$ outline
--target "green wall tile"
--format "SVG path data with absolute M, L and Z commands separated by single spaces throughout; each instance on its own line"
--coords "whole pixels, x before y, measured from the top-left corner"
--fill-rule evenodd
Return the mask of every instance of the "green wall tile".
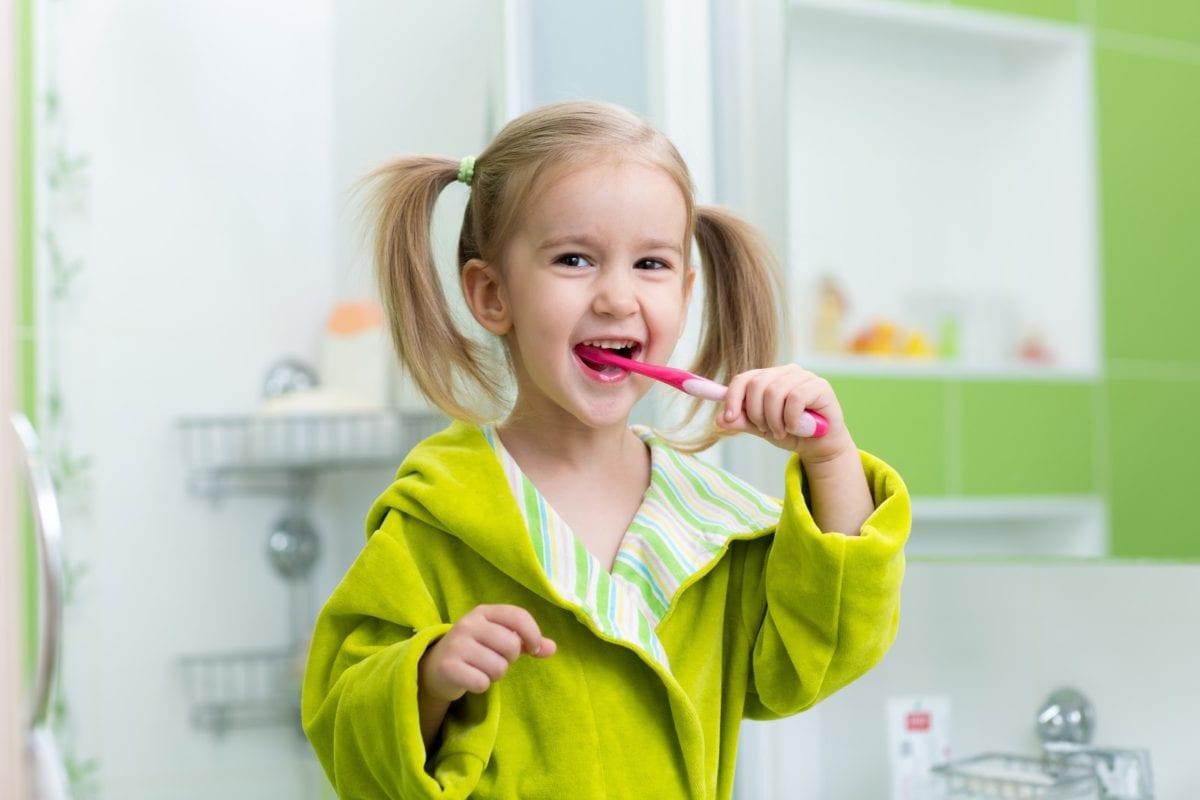
M 1104 279 L 1105 350 L 1109 358 L 1200 362 L 1200 339 L 1193 321 L 1200 285 L 1197 255 L 1200 251 L 1200 227 L 1197 223 L 1200 195 L 1200 63 L 1171 62 L 1101 48 L 1096 51 Z
M 964 383 L 962 388 L 963 492 L 974 495 L 1083 494 L 1096 490 L 1094 459 L 1096 388 L 1087 383 L 1047 383 L 979 381 Z
M 1113 379 L 1108 386 L 1112 425 L 1112 487 L 1110 501 L 1112 554 L 1119 557 L 1200 558 L 1200 529 L 1195 508 L 1196 476 L 1193 465 L 1200 448 L 1200 381 L 1154 381 Z
M 34 37 L 35 14 L 32 0 L 17 0 L 12 6 L 12 32 L 11 49 L 4 57 L 10 57 L 15 71 L 14 144 L 15 154 L 14 185 L 3 189 L 11 192 L 14 203 L 14 238 L 11 254 L 14 266 L 13 300 L 17 335 L 14 345 L 15 396 L 11 398 L 14 406 L 36 421 L 36 342 L 31 332 L 36 321 L 34 266 L 35 227 L 33 218 L 34 210 Z M 20 518 L 24 621 L 24 656 L 22 665 L 26 675 L 31 675 L 36 665 L 39 602 L 37 576 L 37 554 L 33 536 L 34 530 L 27 506 L 23 502 Z
M 1096 25 L 1100 30 L 1143 35 L 1200 44 L 1200 3 L 1195 0 L 1096 0 Z
M 1078 8 L 1076 0 L 954 0 L 955 5 L 993 11 L 1066 22 L 1075 22 L 1079 20 Z
M 937 380 L 881 379 L 829 377 L 837 394 L 856 444 L 888 462 L 902 474 L 911 493 L 926 495 L 939 495 L 947 492 L 947 435 L 945 419 L 945 384 Z

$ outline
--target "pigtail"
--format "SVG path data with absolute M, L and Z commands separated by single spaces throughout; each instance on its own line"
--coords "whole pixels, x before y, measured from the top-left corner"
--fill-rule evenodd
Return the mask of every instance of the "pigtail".
M 692 368 L 694 372 L 724 382 L 746 370 L 773 365 L 777 354 L 781 315 L 777 299 L 780 295 L 779 268 L 764 238 L 758 230 L 728 210 L 711 206 L 697 206 L 695 216 L 695 236 L 701 259 L 705 294 L 700 346 Z M 705 449 L 728 433 L 716 427 L 710 420 L 706 430 L 685 443 L 680 443 L 682 448 L 693 452 Z M 705 406 L 714 413 L 720 408 L 697 400 L 689 407 L 684 424 L 689 424 Z
M 475 422 L 485 421 L 480 412 L 463 399 L 483 395 L 490 403 L 500 404 L 504 385 L 490 371 L 485 347 L 460 331 L 454 320 L 437 269 L 431 243 L 431 229 L 435 204 L 443 189 L 456 180 L 459 162 L 429 155 L 398 158 L 374 170 L 361 183 L 370 190 L 364 209 L 374 221 L 374 260 L 379 291 L 389 321 L 392 340 L 400 362 L 427 399 L 450 417 Z

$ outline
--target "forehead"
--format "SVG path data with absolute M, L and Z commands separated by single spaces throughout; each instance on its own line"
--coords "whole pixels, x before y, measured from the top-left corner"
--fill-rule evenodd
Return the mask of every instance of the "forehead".
M 616 226 L 623 229 L 652 231 L 659 236 L 667 235 L 681 242 L 687 233 L 688 204 L 684 192 L 671 172 L 660 166 L 640 160 L 609 158 L 592 163 L 559 165 L 538 176 L 529 193 L 521 227 L 530 233 L 543 233 L 548 229 L 583 225 L 589 227 Z

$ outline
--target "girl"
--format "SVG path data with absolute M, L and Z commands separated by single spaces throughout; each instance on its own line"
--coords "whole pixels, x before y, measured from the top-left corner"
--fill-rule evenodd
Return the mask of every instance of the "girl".
M 855 679 L 880 659 L 895 636 L 910 504 L 898 474 L 855 447 L 830 384 L 794 365 L 772 367 L 777 324 L 768 260 L 753 230 L 726 211 L 695 206 L 688 169 L 667 139 L 628 111 L 579 101 L 540 108 L 508 124 L 478 159 L 404 158 L 379 169 L 373 177 L 378 275 L 398 355 L 426 396 L 456 421 L 412 450 L 367 518 L 367 544 L 327 603 L 314 632 L 303 696 L 304 728 L 340 796 L 351 798 L 730 798 L 740 720 L 796 714 Z M 703 435 L 681 448 L 627 420 L 649 380 L 581 358 L 580 344 L 614 348 L 646 362 L 666 363 L 683 328 L 695 274 L 689 257 L 695 240 L 705 272 L 705 327 L 695 369 L 731 386 Z M 462 398 L 481 394 L 502 403 L 504 381 L 480 344 L 456 327 L 440 288 L 428 239 L 435 199 L 456 178 L 471 187 L 457 250 L 461 290 L 473 319 L 503 343 L 516 394 L 496 426 Z M 782 503 L 687 453 L 735 432 L 754 433 L 791 452 Z M 829 431 L 820 438 L 803 437 L 806 408 L 826 416 Z

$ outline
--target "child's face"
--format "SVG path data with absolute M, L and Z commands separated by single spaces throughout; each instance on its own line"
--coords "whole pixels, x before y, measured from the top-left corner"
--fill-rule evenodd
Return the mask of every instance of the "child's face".
M 635 402 L 649 389 L 649 380 L 620 371 L 608 375 L 586 366 L 573 349 L 583 342 L 631 343 L 632 357 L 654 363 L 666 363 L 683 328 L 694 274 L 685 253 L 686 206 L 680 189 L 664 170 L 640 162 L 603 160 L 586 167 L 551 173 L 526 210 L 499 266 L 500 292 L 509 311 L 507 336 L 518 383 L 517 413 L 570 424 L 572 419 L 589 427 L 624 425 Z

